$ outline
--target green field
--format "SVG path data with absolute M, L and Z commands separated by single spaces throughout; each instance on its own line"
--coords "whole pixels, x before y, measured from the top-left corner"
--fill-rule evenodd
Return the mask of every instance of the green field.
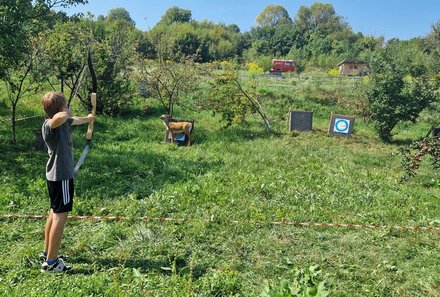
M 330 296 L 440 296 L 440 231 L 398 230 L 392 226 L 440 226 L 440 173 L 433 170 L 427 160 L 407 183 L 399 183 L 403 173 L 398 147 L 424 136 L 430 128 L 422 115 L 418 123 L 404 123 L 395 128 L 394 143 L 386 144 L 379 141 L 371 126 L 361 116 L 357 116 L 353 136 L 349 138 L 329 137 L 327 133 L 330 112 L 352 115 L 359 111 L 353 80 L 331 83 L 318 79 L 291 79 L 281 80 L 261 79 L 261 102 L 276 132 L 270 134 L 259 117 L 253 114 L 246 123 L 225 128 L 219 116 L 213 117 L 209 113 L 176 109 L 176 118 L 195 118 L 194 143 L 190 148 L 163 143 L 163 126 L 159 116 L 164 112 L 155 100 L 136 99 L 130 109 L 118 117 L 99 116 L 96 122 L 92 148 L 75 181 L 76 193 L 73 215 L 124 216 L 123 221 L 68 220 L 61 252 L 75 269 L 69 274 L 53 276 L 39 273 L 38 255 L 44 244 L 44 219 L 0 219 L 0 296 L 59 296 L 61 291 L 63 296 L 289 296 L 282 291 L 301 292 L 296 296 L 314 296 L 313 287 Z M 19 121 L 16 146 L 10 144 L 9 109 L 1 104 L 0 150 L 0 214 L 48 214 L 48 202 L 44 174 L 47 156 L 33 148 L 35 131 L 41 127 L 43 117 Z M 290 133 L 287 128 L 288 109 L 314 110 L 313 132 Z M 271 224 L 282 220 L 300 222 L 370 224 L 389 226 L 381 229 L 316 227 Z M 19 106 L 19 117 L 42 114 L 39 105 L 40 94 L 26 99 Z M 74 132 L 75 160 L 80 156 L 84 143 L 86 127 L 75 127 Z M 155 218 L 183 218 L 185 222 L 139 221 L 144 216 Z M 78 115 L 88 113 L 77 106 Z

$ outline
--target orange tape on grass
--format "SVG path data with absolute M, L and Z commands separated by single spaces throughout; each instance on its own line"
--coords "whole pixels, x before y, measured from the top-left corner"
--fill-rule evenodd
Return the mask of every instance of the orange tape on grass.
M 332 223 L 303 222 L 291 221 L 285 221 L 284 219 L 281 221 L 266 222 L 262 221 L 245 221 L 233 220 L 221 222 L 212 219 L 206 220 L 199 219 L 199 220 L 180 218 L 158 217 L 149 217 L 129 218 L 121 216 L 84 216 L 72 215 L 67 218 L 75 220 L 87 220 L 110 221 L 132 220 L 145 221 L 180 222 L 178 223 L 187 222 L 193 222 L 212 223 L 227 224 L 231 225 L 236 224 L 260 224 L 281 225 L 285 225 L 303 227 L 341 228 L 362 229 L 394 229 L 401 230 L 424 231 L 440 231 L 440 227 L 426 226 L 411 226 L 389 225 L 356 224 Z M 0 215 L 0 219 L 47 219 L 47 215 L 30 215 L 9 214 L 5 215 Z

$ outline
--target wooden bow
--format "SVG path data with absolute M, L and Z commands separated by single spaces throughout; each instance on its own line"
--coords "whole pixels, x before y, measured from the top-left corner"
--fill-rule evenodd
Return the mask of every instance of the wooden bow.
M 84 161 L 90 149 L 91 145 L 91 141 L 93 133 L 94 126 L 94 122 L 93 121 L 88 124 L 88 128 L 86 136 L 86 144 L 81 156 L 76 164 L 74 170 L 75 175 Z M 96 93 L 92 93 L 91 96 L 92 112 L 92 114 L 95 118 L 96 114 Z
M 93 65 L 91 49 L 88 52 L 87 62 L 92 82 L 92 92 L 91 97 L 92 111 L 92 115 L 96 117 L 96 107 L 97 103 L 96 99 L 97 87 L 97 78 Z M 88 126 L 88 128 L 86 136 L 86 145 L 84 149 L 80 158 L 75 166 L 74 171 L 75 175 L 86 158 L 86 157 L 91 146 L 91 141 L 93 133 L 94 123 L 90 122 Z

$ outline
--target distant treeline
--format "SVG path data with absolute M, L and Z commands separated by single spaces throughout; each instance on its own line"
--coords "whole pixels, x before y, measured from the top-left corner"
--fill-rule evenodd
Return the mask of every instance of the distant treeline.
M 152 88 L 165 74 L 178 84 L 166 92 L 173 103 L 173 91 L 184 93 L 182 77 L 189 76 L 191 67 L 183 67 L 185 76 L 177 67 L 175 73 L 169 63 L 188 65 L 188 60 L 199 65 L 214 65 L 218 62 L 227 61 L 237 66 L 250 65 L 261 72 L 270 70 L 272 58 L 293 59 L 298 72 L 316 68 L 334 73 L 339 62 L 346 59 L 363 60 L 369 64 L 370 81 L 364 95 L 368 98 L 371 118 L 383 119 L 382 113 L 389 115 L 389 125 L 379 127 L 381 138 L 388 140 L 392 129 L 399 120 L 415 120 L 420 111 L 432 103 L 438 102 L 440 79 L 440 22 L 433 25 L 431 31 L 427 36 L 414 38 L 408 41 L 392 39 L 385 42 L 383 37 L 365 36 L 361 33 L 355 33 L 343 17 L 338 15 L 331 4 L 315 3 L 309 7 L 301 6 L 293 19 L 281 5 L 268 5 L 256 18 L 256 25 L 248 32 L 241 32 L 237 25 L 217 24 L 208 20 L 194 21 L 190 10 L 174 7 L 167 10 L 156 25 L 146 32 L 139 30 L 127 10 L 123 8 L 114 8 L 105 16 L 94 17 L 89 14 L 79 14 L 68 17 L 66 13 L 55 9 L 83 4 L 88 0 L 19 0 L 0 2 L 0 79 L 7 87 L 7 96 L 0 98 L 1 102 L 9 101 L 12 112 L 13 134 L 15 140 L 15 118 L 18 102 L 23 96 L 48 85 L 54 90 L 69 94 L 69 103 L 76 96 L 86 108 L 90 105 L 88 98 L 91 91 L 98 93 L 98 113 L 117 114 L 136 94 L 134 82 L 148 78 Z

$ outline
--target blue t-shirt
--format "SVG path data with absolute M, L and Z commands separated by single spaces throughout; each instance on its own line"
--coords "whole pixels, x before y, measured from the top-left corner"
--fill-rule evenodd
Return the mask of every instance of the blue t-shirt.
M 73 119 L 69 118 L 61 126 L 51 129 L 48 123 L 50 119 L 46 119 L 42 126 L 42 136 L 48 148 L 49 159 L 46 166 L 46 178 L 50 181 L 57 181 L 68 180 L 74 177 L 73 148 L 72 137 L 70 129 Z

